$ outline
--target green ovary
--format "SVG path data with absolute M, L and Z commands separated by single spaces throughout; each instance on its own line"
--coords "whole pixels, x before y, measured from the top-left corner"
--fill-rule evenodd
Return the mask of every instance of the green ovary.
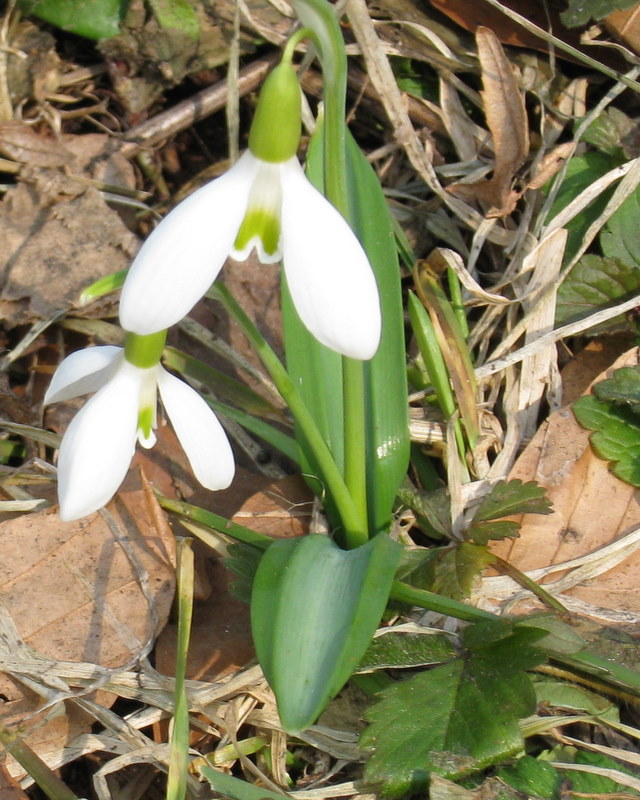
M 126 333 L 124 350 L 126 360 L 131 364 L 141 369 L 146 369 L 156 365 L 159 361 L 166 342 L 167 331 L 163 330 L 156 333 L 145 335 L 140 335 L 129 332 Z
M 234 249 L 242 253 L 254 237 L 258 237 L 262 243 L 265 253 L 271 257 L 279 250 L 280 229 L 279 219 L 267 210 L 263 209 L 252 209 L 247 212 L 239 229 L 234 245 Z

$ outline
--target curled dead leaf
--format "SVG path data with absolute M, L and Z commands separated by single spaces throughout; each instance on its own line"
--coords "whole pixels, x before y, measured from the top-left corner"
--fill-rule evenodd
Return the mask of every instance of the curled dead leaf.
M 476 39 L 484 89 L 481 93 L 487 124 L 492 137 L 495 159 L 492 177 L 475 183 L 457 183 L 448 187 L 448 191 L 469 201 L 476 200 L 488 206 L 486 216 L 490 218 L 506 216 L 513 211 L 521 193 L 512 189 L 514 177 L 529 153 L 529 131 L 523 95 L 519 88 L 513 69 L 494 33 L 489 28 L 479 27 L 476 32 Z

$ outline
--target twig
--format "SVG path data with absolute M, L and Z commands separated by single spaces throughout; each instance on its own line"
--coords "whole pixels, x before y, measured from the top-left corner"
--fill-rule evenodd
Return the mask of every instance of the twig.
M 152 146 L 216 112 L 225 108 L 229 83 L 225 79 L 203 90 L 192 97 L 179 103 L 173 107 L 130 129 L 120 147 L 120 152 L 128 158 L 132 157 L 144 148 Z M 254 90 L 262 81 L 266 74 L 277 58 L 277 53 L 257 60 L 239 72 L 237 83 L 238 96 L 242 96 Z

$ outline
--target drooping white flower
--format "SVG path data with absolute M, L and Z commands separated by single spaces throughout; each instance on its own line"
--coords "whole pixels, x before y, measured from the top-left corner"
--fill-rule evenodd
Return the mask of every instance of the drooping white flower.
M 265 84 L 251 130 L 248 150 L 226 174 L 201 188 L 172 210 L 147 239 L 131 266 L 123 288 L 120 306 L 120 322 L 125 329 L 144 335 L 172 326 L 185 316 L 212 285 L 228 256 L 244 261 L 254 247 L 262 263 L 282 262 L 293 302 L 303 323 L 320 342 L 344 355 L 363 360 L 373 357 L 378 347 L 381 328 L 380 300 L 376 280 L 365 252 L 345 219 L 308 181 L 296 157 L 300 126 L 300 90 L 292 65 L 283 63 L 270 75 Z
M 60 364 L 45 396 L 44 404 L 64 401 L 91 392 L 96 392 L 73 419 L 63 436 L 58 459 L 58 491 L 61 520 L 68 521 L 86 516 L 105 505 L 115 493 L 126 475 L 137 441 L 149 448 L 155 443 L 156 406 L 158 390 L 165 409 L 198 481 L 209 490 L 226 489 L 234 475 L 234 459 L 226 434 L 210 407 L 192 388 L 168 372 L 158 363 L 144 369 L 128 361 L 122 348 L 102 345 L 73 353 Z

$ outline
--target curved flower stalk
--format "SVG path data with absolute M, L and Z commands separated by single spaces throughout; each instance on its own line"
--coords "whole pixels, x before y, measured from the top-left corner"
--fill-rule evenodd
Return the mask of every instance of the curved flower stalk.
M 345 219 L 308 181 L 295 155 L 300 139 L 300 89 L 293 66 L 283 60 L 265 82 L 250 133 L 249 148 L 228 173 L 195 192 L 167 215 L 142 246 L 125 280 L 120 305 L 120 320 L 124 328 L 144 336 L 171 326 L 188 313 L 216 279 L 227 257 L 244 260 L 254 247 L 262 264 L 282 261 L 292 300 L 303 323 L 320 342 L 343 355 L 363 360 L 372 358 L 378 348 L 381 328 L 380 302 L 376 281 L 364 250 Z
M 115 493 L 126 475 L 137 441 L 144 447 L 151 447 L 155 442 L 157 395 L 159 390 L 163 405 L 199 482 L 209 490 L 225 489 L 232 481 L 235 469 L 233 456 L 226 434 L 213 412 L 196 391 L 161 367 L 159 359 L 167 332 L 163 331 L 152 337 L 138 337 L 129 333 L 124 349 L 112 346 L 97 346 L 73 353 L 60 364 L 45 395 L 44 404 L 64 401 L 91 392 L 96 392 L 71 422 L 62 440 L 58 461 L 58 492 L 61 520 L 70 521 L 88 515 L 105 505 Z

